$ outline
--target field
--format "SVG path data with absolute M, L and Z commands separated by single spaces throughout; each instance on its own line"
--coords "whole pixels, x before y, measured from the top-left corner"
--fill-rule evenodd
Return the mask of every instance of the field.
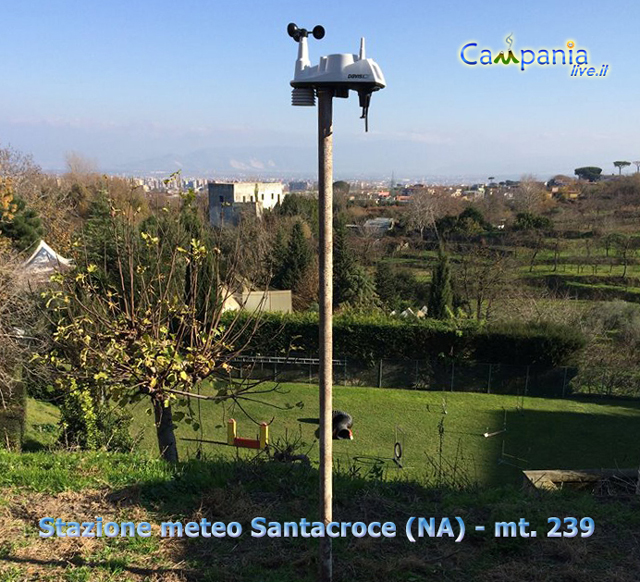
M 543 239 L 538 249 L 529 248 L 515 245 L 505 245 L 497 244 L 493 247 L 517 259 L 520 263 L 512 273 L 524 284 L 547 289 L 564 297 L 592 300 L 607 300 L 622 299 L 635 302 L 640 301 L 640 262 L 635 252 L 629 252 L 626 259 L 627 267 L 625 268 L 623 258 L 613 249 L 605 250 L 602 243 L 598 245 L 589 238 L 579 239 L 563 239 L 561 249 L 555 252 L 556 238 Z M 433 250 L 404 250 L 396 256 L 383 258 L 384 262 L 411 271 L 419 281 L 429 282 L 431 278 L 431 271 L 437 259 L 437 252 Z M 454 251 L 449 255 L 454 264 L 460 259 Z
M 561 469 L 631 467 L 638 463 L 637 428 L 640 422 L 640 401 L 593 401 L 549 399 L 498 395 L 345 387 L 334 388 L 334 407 L 348 411 L 354 418 L 354 441 L 334 441 L 334 456 L 337 466 L 364 475 L 373 470 L 383 470 L 387 479 L 410 478 L 426 484 L 438 479 L 451 483 L 521 483 L 520 469 Z M 297 452 L 308 454 L 312 463 L 318 459 L 317 426 L 317 388 L 304 384 L 282 384 L 262 398 L 271 405 L 248 402 L 243 405 L 253 419 L 270 422 L 271 440 L 277 445 L 298 440 L 304 443 Z M 177 431 L 179 448 L 182 459 L 213 456 L 250 458 L 256 453 L 216 444 L 194 442 L 200 440 L 226 441 L 225 416 L 237 418 L 239 436 L 255 437 L 258 427 L 239 410 L 205 401 L 199 406 L 194 403 L 194 413 L 201 426 L 197 432 L 182 422 Z M 31 400 L 29 404 L 27 437 L 33 449 L 37 441 L 50 442 L 56 409 Z M 132 433 L 141 438 L 140 447 L 152 455 L 156 454 L 156 443 L 152 417 L 146 413 L 146 401 L 133 407 Z M 392 461 L 395 438 L 403 445 L 402 469 L 398 469 Z M 487 438 L 483 434 L 503 431 L 506 418 L 506 432 Z
M 488 582 L 565 580 L 634 582 L 640 567 L 640 551 L 635 537 L 640 523 L 639 498 L 625 490 L 603 490 L 597 495 L 572 491 L 526 493 L 521 490 L 521 469 L 637 467 L 640 401 L 560 400 L 463 393 L 335 387 L 334 404 L 354 415 L 354 441 L 335 441 L 334 519 L 342 521 L 393 521 L 401 532 L 394 539 L 347 538 L 334 541 L 335 582 L 369 582 L 373 576 L 393 582 L 416 582 L 438 578 L 458 582 Z M 271 462 L 263 454 L 207 443 L 200 445 L 192 439 L 225 440 L 224 415 L 237 418 L 240 436 L 254 436 L 258 428 L 240 412 L 204 402 L 193 411 L 202 424 L 197 432 L 181 423 L 178 433 L 182 462 L 173 468 L 157 458 L 152 420 L 143 402 L 133 408 L 132 432 L 140 437 L 139 451 L 126 454 L 54 451 L 59 413 L 54 406 L 28 399 L 25 454 L 0 452 L 0 581 L 131 582 L 227 581 L 232 582 L 310 582 L 316 579 L 318 540 L 298 538 L 251 538 L 249 521 L 259 515 L 278 522 L 318 519 L 317 424 L 317 387 L 290 383 L 262 396 L 272 405 L 246 402 L 247 412 L 258 420 L 272 420 L 271 437 L 276 446 L 301 440 L 308 444 L 297 451 L 309 454 L 311 464 Z M 424 539 L 410 544 L 402 531 L 407 518 L 411 516 L 462 517 L 467 525 L 527 519 L 539 534 L 536 539 L 502 539 L 471 531 L 459 545 L 450 539 Z M 44 515 L 79 521 L 147 521 L 153 525 L 151 538 L 77 539 L 39 539 L 37 523 Z M 198 521 L 202 519 L 241 522 L 245 532 L 237 539 L 161 538 L 158 524 L 163 521 Z M 597 528 L 592 538 L 549 539 L 547 518 L 553 516 L 593 517 Z M 404 449 L 402 470 L 391 461 L 397 428 Z M 486 431 L 500 434 L 485 438 Z

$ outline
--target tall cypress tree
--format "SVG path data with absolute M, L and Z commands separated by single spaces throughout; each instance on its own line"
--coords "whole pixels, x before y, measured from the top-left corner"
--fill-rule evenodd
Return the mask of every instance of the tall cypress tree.
M 282 289 L 281 277 L 283 273 L 284 267 L 287 257 L 287 243 L 282 226 L 277 231 L 271 251 L 269 261 L 272 274 L 270 285 L 271 286 L 277 289 Z
M 381 261 L 377 265 L 375 273 L 375 280 L 376 292 L 379 297 L 386 306 L 390 306 L 399 299 L 398 296 L 396 281 L 396 274 L 389 264 L 389 263 Z
M 334 307 L 338 307 L 342 304 L 348 303 L 353 307 L 364 309 L 377 308 L 379 304 L 379 299 L 376 293 L 375 283 L 364 268 L 358 263 L 354 254 L 348 245 L 346 225 L 344 221 L 338 218 L 334 226 L 333 253 L 333 297 Z
M 294 290 L 296 286 L 303 277 L 306 271 L 310 266 L 312 258 L 312 253 L 308 242 L 305 236 L 302 223 L 299 221 L 293 225 L 290 237 L 288 242 L 285 246 L 283 234 L 279 231 L 277 235 L 273 250 L 274 270 L 273 286 L 277 288 Z
M 343 220 L 339 218 L 335 222 L 333 236 L 333 302 L 335 307 L 353 298 L 355 294 L 353 289 L 354 283 L 354 273 L 356 265 L 355 259 L 350 249 L 348 248 L 346 226 Z
M 284 289 L 294 289 L 298 283 L 303 277 L 311 262 L 311 252 L 308 241 L 305 237 L 301 222 L 296 222 L 293 226 L 287 250 L 287 255 L 281 278 L 281 282 Z
M 439 255 L 438 262 L 433 272 L 428 304 L 428 313 L 429 317 L 437 319 L 446 319 L 450 317 L 453 296 L 451 282 L 450 269 L 447 256 L 441 249 Z

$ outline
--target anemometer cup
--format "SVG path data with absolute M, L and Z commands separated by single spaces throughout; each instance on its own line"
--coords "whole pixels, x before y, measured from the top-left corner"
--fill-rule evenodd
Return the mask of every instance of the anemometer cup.
M 287 32 L 289 36 L 293 38 L 297 42 L 299 42 L 301 38 L 307 38 L 310 32 L 312 35 L 315 39 L 320 40 L 325 37 L 325 29 L 321 25 L 317 25 L 310 31 L 306 30 L 308 29 L 299 28 L 295 23 L 289 23 L 287 27 Z

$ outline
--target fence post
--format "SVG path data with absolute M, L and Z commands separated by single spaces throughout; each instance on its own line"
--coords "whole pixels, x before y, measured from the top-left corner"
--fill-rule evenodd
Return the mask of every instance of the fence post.
M 345 356 L 344 361 L 344 380 L 343 385 L 346 386 L 347 386 L 347 359 Z
M 418 387 L 419 375 L 419 360 L 416 359 L 415 364 L 415 372 L 414 387 L 416 388 Z
M 454 384 L 455 366 L 455 362 L 452 362 L 452 366 L 451 379 L 450 391 L 453 391 Z
M 565 365 L 564 373 L 562 391 L 562 398 L 565 398 L 566 392 L 566 384 L 568 371 L 568 367 L 566 366 Z
M 527 366 L 526 373 L 526 379 L 525 383 L 524 396 L 527 396 L 528 394 L 529 376 L 530 366 Z
M 382 384 L 383 364 L 383 360 L 381 359 L 379 360 L 378 373 L 378 388 L 382 388 Z
M 490 394 L 491 392 L 491 382 L 492 368 L 492 364 L 489 364 L 488 385 L 487 383 L 487 394 Z

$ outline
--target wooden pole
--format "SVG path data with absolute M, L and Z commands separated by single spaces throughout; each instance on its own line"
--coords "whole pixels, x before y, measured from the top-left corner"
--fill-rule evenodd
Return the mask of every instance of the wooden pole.
M 320 359 L 319 374 L 320 464 L 320 515 L 325 525 L 332 521 L 332 369 L 333 352 L 332 347 L 333 243 L 333 197 L 332 146 L 332 90 L 318 90 L 318 143 L 319 165 L 319 291 L 320 299 L 319 328 L 319 355 Z M 332 582 L 332 542 L 330 536 L 320 537 L 319 578 L 321 582 Z

